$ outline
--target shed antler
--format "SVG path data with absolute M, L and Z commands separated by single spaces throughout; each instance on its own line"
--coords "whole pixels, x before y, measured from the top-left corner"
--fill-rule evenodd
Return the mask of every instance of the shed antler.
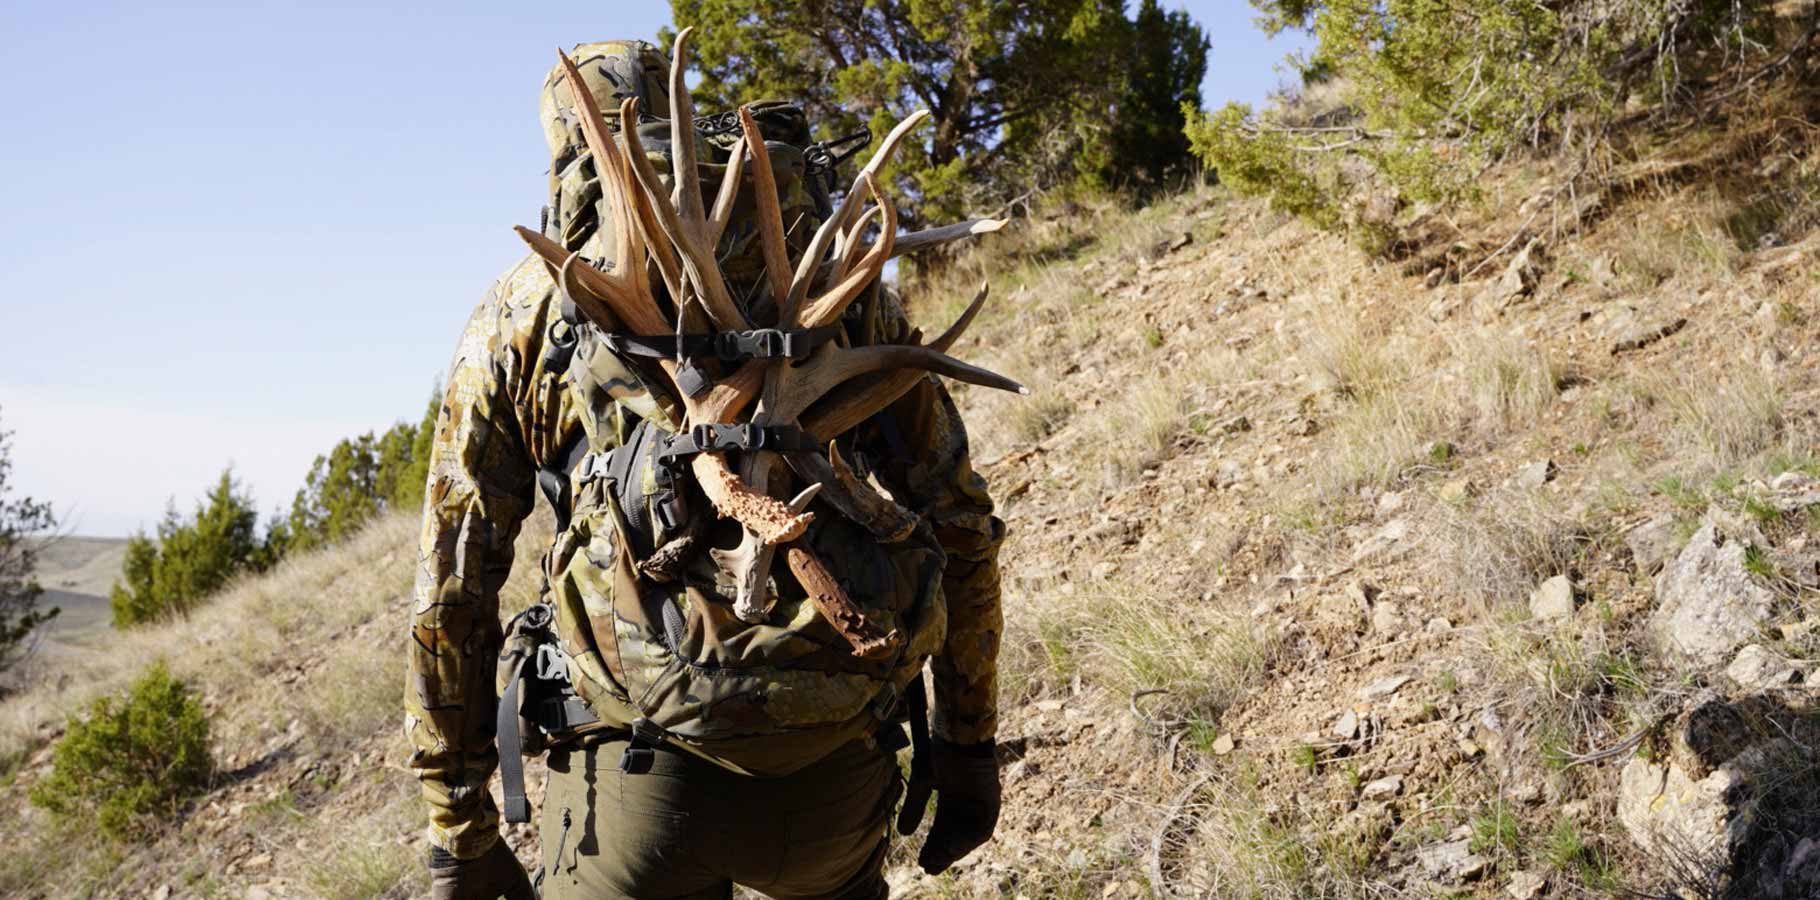
M 719 332 L 743 332 L 755 326 L 725 280 L 714 253 L 743 188 L 750 187 L 768 300 L 751 308 L 776 312 L 766 327 L 799 335 L 837 325 L 856 298 L 875 288 L 885 265 L 896 253 L 996 230 L 1002 221 L 978 220 L 898 238 L 896 209 L 880 187 L 878 172 L 926 112 L 913 113 L 888 134 L 831 216 L 820 227 L 792 266 L 774 171 L 763 135 L 747 108 L 739 109 L 740 133 L 711 208 L 704 203 L 697 163 L 692 100 L 683 79 L 691 28 L 676 37 L 670 82 L 671 184 L 667 188 L 644 148 L 637 126 L 638 100 L 624 100 L 616 136 L 566 53 L 559 55 L 575 96 L 583 133 L 602 186 L 603 222 L 609 224 L 612 263 L 605 272 L 538 233 L 521 228 L 518 232 L 559 277 L 580 312 L 604 330 L 650 337 L 682 333 L 697 308 Z M 734 612 L 744 621 L 763 621 L 771 609 L 769 582 L 776 546 L 797 540 L 814 517 L 808 505 L 819 496 L 884 540 L 900 540 L 914 530 L 917 518 L 853 473 L 835 449 L 832 440 L 899 398 L 929 371 L 983 386 L 1025 392 L 1015 381 L 945 355 L 986 297 L 983 289 L 957 323 L 935 343 L 852 346 L 828 341 L 800 360 L 757 354 L 703 388 L 685 376 L 683 359 L 658 359 L 664 388 L 683 401 L 685 430 L 737 423 L 750 410 L 748 434 L 793 429 L 808 433 L 817 449 L 792 449 L 785 454 L 744 444 L 736 474 L 722 450 L 701 450 L 690 458 L 691 472 L 717 512 L 740 523 L 743 538 L 737 549 L 713 553 L 718 563 L 737 578 Z M 823 561 L 801 541 L 790 546 L 787 566 L 818 610 L 863 658 L 889 654 L 899 640 L 870 624 Z M 677 312 L 674 320 L 662 310 L 652 278 L 660 281 Z M 787 503 L 792 470 L 807 483 Z M 875 298 L 867 303 L 866 319 L 876 316 Z M 868 342 L 873 331 L 868 323 L 859 337 Z M 789 470 L 777 465 L 787 454 Z

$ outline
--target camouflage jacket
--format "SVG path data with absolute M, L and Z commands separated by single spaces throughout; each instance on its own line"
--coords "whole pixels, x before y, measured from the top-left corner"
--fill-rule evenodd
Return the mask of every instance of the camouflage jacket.
M 432 842 L 464 859 L 486 851 L 497 838 L 497 813 L 486 787 L 499 759 L 494 739 L 495 671 L 502 635 L 498 594 L 511 568 L 515 536 L 533 507 L 537 472 L 580 434 L 583 416 L 562 372 L 546 368 L 544 342 L 560 304 L 545 266 L 529 256 L 496 284 L 472 315 L 451 363 L 430 462 L 411 624 L 405 726 L 430 813 Z M 981 478 L 971 467 L 964 427 L 946 389 L 931 376 L 885 412 L 900 438 L 880 469 L 891 468 L 908 495 L 898 499 L 928 518 L 949 561 L 941 579 L 949 623 L 943 649 L 932 658 L 934 731 L 947 740 L 966 744 L 993 738 L 996 730 L 996 663 L 1001 622 L 997 552 L 1004 533 Z M 650 399 L 633 383 L 609 400 L 640 416 L 650 412 Z

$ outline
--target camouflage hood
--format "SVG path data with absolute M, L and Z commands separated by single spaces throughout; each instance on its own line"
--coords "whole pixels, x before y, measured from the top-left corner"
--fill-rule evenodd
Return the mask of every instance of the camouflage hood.
M 541 89 L 539 114 L 550 155 L 550 195 L 544 233 L 574 250 L 579 248 L 596 229 L 595 201 L 600 197 L 598 186 L 580 164 L 586 153 L 572 86 L 559 64 L 550 70 Z M 669 101 L 667 82 L 670 58 L 658 47 L 638 40 L 613 40 L 576 45 L 570 52 L 588 89 L 608 117 L 616 123 L 620 102 L 629 97 L 639 98 L 643 110 L 667 110 Z

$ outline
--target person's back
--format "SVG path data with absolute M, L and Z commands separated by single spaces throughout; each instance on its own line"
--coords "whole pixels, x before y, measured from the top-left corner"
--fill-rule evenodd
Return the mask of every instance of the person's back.
M 487 780 L 503 766 L 508 817 L 523 814 L 516 754 L 550 745 L 539 876 L 546 897 L 727 896 L 734 881 L 779 897 L 882 897 L 886 825 L 901 790 L 895 757 L 905 718 L 922 725 L 922 667 L 934 661 L 933 740 L 899 826 L 908 834 L 934 786 L 941 793 L 922 865 L 938 872 L 988 838 L 997 815 L 995 668 L 1000 620 L 996 556 L 1003 529 L 968 461 L 965 432 L 950 398 L 934 377 L 899 378 L 895 396 L 880 389 L 895 373 L 861 376 L 797 418 L 703 426 L 704 403 L 779 365 L 810 372 L 852 346 L 879 343 L 882 357 L 916 356 L 907 320 L 875 275 L 890 247 L 859 257 L 862 219 L 803 309 L 845 290 L 864 297 L 817 327 L 708 331 L 699 308 L 720 283 L 743 317 L 789 316 L 782 292 L 823 222 L 838 218 L 800 113 L 785 104 L 754 108 L 741 133 L 763 139 L 761 154 L 715 123 L 675 130 L 690 146 L 673 147 L 670 122 L 649 120 L 609 143 L 621 100 L 661 111 L 670 105 L 663 54 L 635 41 L 578 46 L 573 69 L 590 89 L 577 99 L 561 66 L 545 84 L 543 114 L 553 156 L 551 203 L 534 251 L 500 280 L 470 319 L 451 366 L 431 459 L 411 638 L 406 727 L 430 809 L 435 897 L 530 896 L 522 871 L 500 837 Z M 655 202 L 637 160 L 613 159 L 620 141 L 658 163 L 694 157 L 704 193 L 726 181 L 711 265 L 657 239 L 673 182 Z M 542 602 L 502 630 L 497 602 L 518 530 L 541 488 L 558 515 Z M 761 541 L 728 502 L 762 506 L 789 470 L 726 485 L 702 482 L 702 472 L 749 476 L 786 458 L 813 485 L 783 516 L 796 533 Z M 638 301 L 691 334 L 637 331 Z M 758 415 L 781 416 L 790 402 L 774 376 Z M 975 377 L 952 361 L 923 353 L 914 365 Z

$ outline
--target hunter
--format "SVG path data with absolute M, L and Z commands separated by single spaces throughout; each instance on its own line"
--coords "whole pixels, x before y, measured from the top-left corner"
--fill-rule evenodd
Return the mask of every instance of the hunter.
M 619 40 L 577 46 L 546 78 L 540 108 L 551 157 L 549 199 L 540 231 L 520 230 L 534 251 L 497 281 L 469 319 L 448 373 L 430 464 L 410 632 L 405 726 L 428 809 L 433 898 L 533 898 L 533 881 L 504 839 L 488 782 L 500 771 L 506 820 L 527 820 L 521 755 L 547 754 L 536 891 L 546 898 L 728 898 L 736 883 L 778 898 L 880 898 L 892 811 L 902 834 L 914 831 L 933 792 L 935 815 L 918 864 L 938 874 L 988 840 L 997 822 L 996 661 L 1002 628 L 997 554 L 1005 529 L 969 459 L 967 436 L 949 393 L 929 371 L 985 380 L 985 375 L 940 353 L 953 339 L 921 346 L 899 303 L 875 276 L 887 257 L 968 231 L 956 225 L 891 245 L 895 216 L 868 172 L 861 177 L 879 204 L 843 234 L 834 173 L 863 140 L 814 143 L 802 109 L 778 101 L 696 118 L 676 66 L 651 44 Z M 743 365 L 771 380 L 864 350 L 875 369 L 785 424 L 695 425 L 699 398 L 734 389 Z M 812 483 L 785 509 L 797 538 L 756 540 L 696 472 L 753 473 L 760 450 L 779 463 L 761 486 Z M 555 513 L 539 602 L 502 625 L 499 594 L 514 561 L 514 543 L 540 492 Z M 832 327 L 716 330 L 699 308 L 723 289 L 750 321 L 798 322 L 787 267 L 831 314 Z M 638 334 L 604 305 L 645 296 L 689 334 Z M 652 225 L 678 216 L 709 241 L 715 273 Z M 896 395 L 844 430 L 827 404 Z M 890 395 L 874 356 L 922 368 Z M 856 273 L 850 307 L 841 303 L 826 274 Z M 896 751 L 916 743 L 907 793 Z M 712 231 L 703 215 L 698 190 L 717 191 Z

